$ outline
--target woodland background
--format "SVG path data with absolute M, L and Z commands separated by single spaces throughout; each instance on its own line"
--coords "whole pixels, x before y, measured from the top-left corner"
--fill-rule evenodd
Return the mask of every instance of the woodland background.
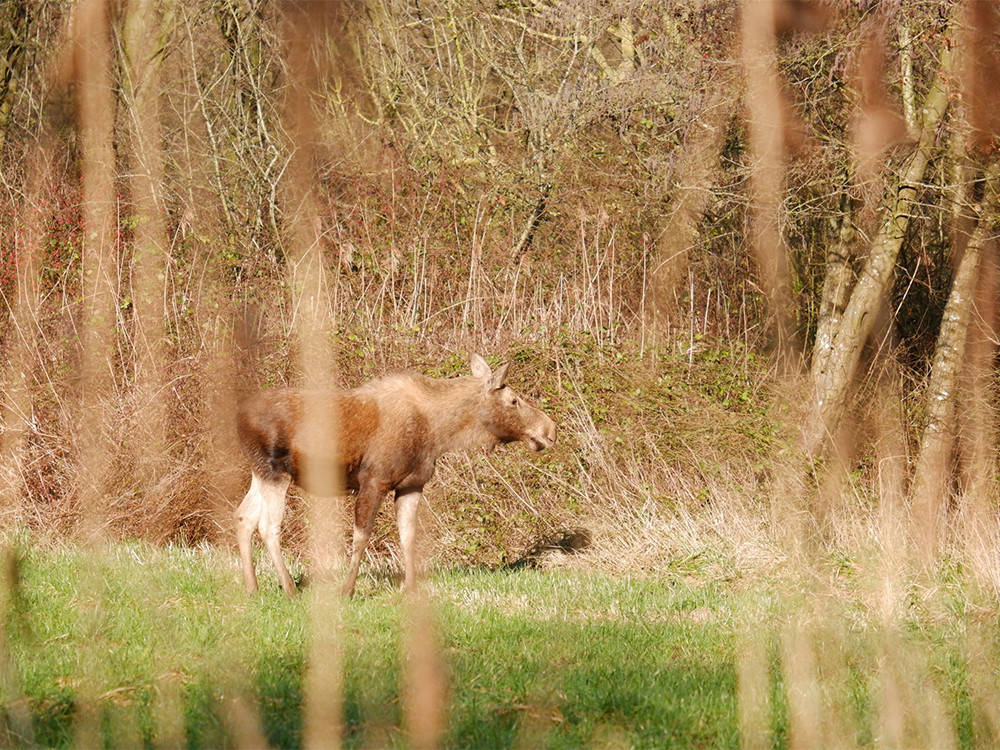
M 146 0 L 0 4 L 0 340 L 2 363 L 0 523 L 32 532 L 230 543 L 231 514 L 249 477 L 233 435 L 231 415 L 239 395 L 256 387 L 321 380 L 347 386 L 402 366 L 441 376 L 465 372 L 471 351 L 515 362 L 511 382 L 561 422 L 561 444 L 538 460 L 514 452 L 446 461 L 430 495 L 431 544 L 447 559 L 495 563 L 584 535 L 605 566 L 652 569 L 709 539 L 725 544 L 732 566 L 778 557 L 784 539 L 838 546 L 893 528 L 916 556 L 936 555 L 960 540 L 988 582 L 998 581 L 996 558 L 996 137 L 1000 112 L 1000 23 L 994 3 L 927 0 L 772 2 L 590 0 L 317 2 Z M 289 534 L 301 544 L 307 524 L 293 511 Z M 377 547 L 393 552 L 388 530 Z

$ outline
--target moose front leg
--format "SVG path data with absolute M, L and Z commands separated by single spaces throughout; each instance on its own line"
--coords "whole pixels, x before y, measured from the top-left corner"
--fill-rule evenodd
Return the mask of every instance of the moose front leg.
M 387 490 L 388 489 L 364 482 L 358 491 L 355 503 L 355 517 L 350 565 L 345 582 L 342 589 L 342 594 L 349 597 L 353 596 L 362 557 L 371 535 L 376 513 Z
M 417 567 L 416 539 L 417 535 L 417 513 L 423 488 L 405 491 L 397 491 L 395 500 L 396 512 L 404 565 L 404 588 L 411 592 L 416 591 Z

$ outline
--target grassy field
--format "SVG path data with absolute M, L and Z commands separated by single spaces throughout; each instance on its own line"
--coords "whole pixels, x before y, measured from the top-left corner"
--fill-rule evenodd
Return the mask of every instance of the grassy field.
M 975 656 L 995 655 L 999 643 L 995 616 L 973 605 L 957 571 L 928 587 L 909 586 L 901 610 L 888 614 L 866 598 L 860 580 L 846 573 L 833 589 L 825 582 L 797 589 L 786 582 L 712 579 L 691 567 L 652 581 L 573 569 L 453 570 L 438 572 L 428 584 L 449 691 L 444 743 L 450 747 L 740 747 L 797 746 L 929 746 L 986 746 L 994 738 L 995 670 Z M 7 745 L 69 746 L 82 737 L 101 738 L 106 746 L 234 746 L 262 733 L 273 747 L 301 745 L 309 594 L 287 602 L 269 574 L 253 599 L 241 592 L 235 556 L 218 549 L 120 544 L 100 553 L 64 546 L 22 553 L 16 586 L 7 585 L 3 684 Z M 338 632 L 345 662 L 344 709 L 345 747 L 406 747 L 401 690 L 406 605 L 387 572 L 367 572 L 356 599 L 343 606 Z

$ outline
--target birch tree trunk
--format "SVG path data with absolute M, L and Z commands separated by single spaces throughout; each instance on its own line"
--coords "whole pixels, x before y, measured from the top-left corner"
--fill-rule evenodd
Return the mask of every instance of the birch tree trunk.
M 842 313 L 833 310 L 825 325 L 828 333 L 817 337 L 813 351 L 811 374 L 813 389 L 811 408 L 817 417 L 809 421 L 804 438 L 805 451 L 811 455 L 821 455 L 835 432 L 845 409 L 863 348 L 876 323 L 880 306 L 884 304 L 893 276 L 893 270 L 906 233 L 916 197 L 935 143 L 937 127 L 949 104 L 947 86 L 952 66 L 951 42 L 946 40 L 941 55 L 938 73 L 925 98 L 919 140 L 913 153 L 904 164 L 895 191 L 887 200 L 881 224 L 872 242 L 868 256 Z
M 981 554 L 974 556 L 980 560 L 991 560 L 995 548 L 994 535 L 987 530 L 993 530 L 999 491 L 997 486 L 998 466 L 995 412 L 993 408 L 995 389 L 995 366 L 998 336 L 998 312 L 997 305 L 1000 276 L 996 240 L 992 239 L 983 246 L 979 267 L 974 314 L 970 319 L 965 363 L 963 367 L 956 423 L 957 443 L 955 449 L 961 469 L 962 494 L 960 508 L 965 538 L 970 547 L 978 548 Z
M 991 109 L 997 104 L 982 92 L 994 88 L 998 61 L 994 49 L 998 18 L 993 5 L 969 3 L 962 24 L 967 29 L 960 38 L 962 101 L 956 127 L 957 154 L 955 212 L 956 241 L 968 240 L 965 247 L 955 247 L 960 254 L 938 336 L 929 377 L 926 401 L 926 422 L 922 434 L 911 490 L 913 522 L 918 550 L 926 564 L 932 560 L 937 548 L 943 517 L 952 488 L 952 464 L 957 434 L 957 407 L 962 390 L 969 391 L 964 403 L 987 405 L 987 392 L 983 382 L 988 375 L 993 347 L 987 341 L 993 332 L 984 329 L 993 318 L 993 295 L 981 285 L 992 278 L 991 268 L 982 274 L 983 254 L 994 255 L 993 231 L 1000 207 L 997 194 L 1000 169 L 995 163 L 984 171 L 973 167 L 976 153 L 988 154 L 997 130 Z M 989 481 L 980 472 L 993 462 L 985 445 L 989 431 L 984 425 L 984 413 L 969 416 L 974 424 L 972 454 L 982 462 L 972 470 L 980 476 L 972 492 L 992 495 Z M 981 208 L 975 206 L 970 188 L 978 178 L 986 188 Z M 981 305 L 975 330 L 970 330 L 977 305 Z
M 1000 331 L 1000 292 L 1000 261 L 995 233 L 994 237 L 984 245 L 977 282 L 975 313 L 969 323 L 966 359 L 963 372 L 957 431 L 959 440 L 957 453 L 962 469 L 961 517 L 964 523 L 962 531 L 968 548 L 967 556 L 981 565 L 984 576 L 993 576 L 997 500 L 1000 493 L 996 479 L 998 475 L 997 428 L 994 409 L 996 388 L 995 365 Z M 1000 137 L 1000 96 L 996 84 L 1000 71 L 1000 52 L 995 41 L 1000 30 L 1000 9 L 994 4 L 969 2 L 965 4 L 962 66 L 963 110 L 967 117 L 968 132 L 959 129 L 966 152 L 976 154 L 992 154 L 996 162 L 995 147 Z M 995 227 L 997 218 L 996 177 L 985 182 L 992 201 L 992 213 L 986 212 L 983 217 Z M 969 184 L 969 179 L 955 179 L 955 185 Z
M 849 302 L 853 278 L 852 261 L 857 233 L 851 214 L 850 198 L 846 190 L 841 195 L 841 219 L 836 241 L 826 253 L 824 278 L 821 294 L 814 349 L 819 352 L 828 350 L 837 330 L 837 326 Z
M 936 544 L 939 521 L 948 493 L 950 472 L 948 467 L 955 436 L 955 403 L 959 377 L 965 357 L 967 334 L 975 300 L 979 267 L 984 243 L 988 241 L 986 222 L 980 220 L 963 253 L 953 280 L 935 348 L 927 394 L 927 419 L 921 438 L 912 487 L 912 509 L 920 550 L 927 560 L 933 555 Z

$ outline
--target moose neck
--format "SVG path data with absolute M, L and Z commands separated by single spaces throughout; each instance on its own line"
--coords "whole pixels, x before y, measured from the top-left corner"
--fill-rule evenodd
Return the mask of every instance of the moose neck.
M 464 377 L 446 380 L 432 380 L 433 386 L 427 393 L 430 409 L 432 440 L 437 456 L 456 451 L 465 451 L 494 446 L 498 441 L 483 424 L 482 413 L 486 396 L 481 379 L 472 377 Z

